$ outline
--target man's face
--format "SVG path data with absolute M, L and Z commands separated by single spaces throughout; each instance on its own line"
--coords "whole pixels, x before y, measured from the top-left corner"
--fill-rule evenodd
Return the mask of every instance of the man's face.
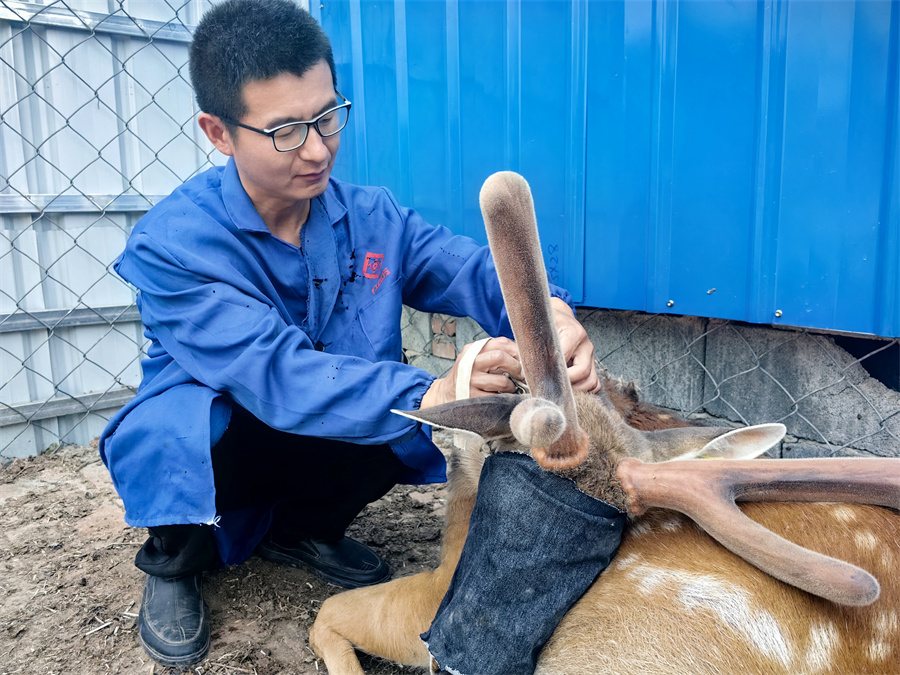
M 247 129 L 237 128 L 233 136 L 233 155 L 243 187 L 255 204 L 284 205 L 318 196 L 325 191 L 340 142 L 340 134 L 323 138 L 311 127 L 303 146 L 287 152 L 277 152 L 271 138 Z M 243 87 L 243 98 L 248 110 L 239 122 L 261 129 L 269 129 L 288 122 L 311 120 L 337 104 L 330 68 L 323 59 L 300 78 L 293 74 L 283 73 L 269 80 L 252 81 Z

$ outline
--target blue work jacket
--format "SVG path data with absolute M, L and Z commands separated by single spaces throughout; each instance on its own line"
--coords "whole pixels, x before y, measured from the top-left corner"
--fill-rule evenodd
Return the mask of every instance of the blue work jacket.
M 401 307 L 474 318 L 488 334 L 512 337 L 490 251 L 473 240 L 427 224 L 416 212 L 399 206 L 387 189 L 354 186 L 332 178 L 325 192 L 313 200 L 299 248 L 272 235 L 244 190 L 232 159 L 189 180 L 140 219 L 114 269 L 138 290 L 137 302 L 149 344 L 141 385 L 135 398 L 111 419 L 100 440 L 100 452 L 126 509 L 126 523 L 139 527 L 215 522 L 224 562 L 236 562 L 249 554 L 268 524 L 256 518 L 225 523 L 217 517 L 210 450 L 227 428 L 232 400 L 273 428 L 300 435 L 323 437 L 364 445 L 388 444 L 408 469 L 406 483 L 445 481 L 445 460 L 420 424 L 391 413 L 390 409 L 416 409 L 434 377 L 422 369 L 401 363 Z M 564 290 L 552 287 L 551 294 L 570 301 Z

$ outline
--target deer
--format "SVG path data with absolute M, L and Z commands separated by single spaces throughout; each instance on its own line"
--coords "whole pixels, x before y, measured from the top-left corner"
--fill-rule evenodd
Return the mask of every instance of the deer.
M 784 425 L 766 424 L 735 429 L 697 426 L 639 400 L 635 388 L 606 377 L 599 395 L 572 391 L 554 327 L 530 189 L 522 176 L 503 171 L 488 178 L 479 196 L 490 244 L 530 394 L 503 394 L 454 402 L 419 411 L 394 411 L 435 426 L 476 435 L 483 443 L 461 443 L 449 453 L 446 522 L 439 563 L 435 569 L 334 595 L 323 603 L 308 638 L 331 675 L 364 675 L 355 650 L 410 666 L 438 669 L 419 636 L 429 628 L 459 561 L 477 495 L 483 452 L 528 452 L 543 468 L 573 480 L 578 488 L 627 512 L 630 521 L 616 557 L 567 613 L 540 652 L 536 675 L 604 674 L 709 675 L 900 673 L 900 458 L 754 459 L 784 438 Z

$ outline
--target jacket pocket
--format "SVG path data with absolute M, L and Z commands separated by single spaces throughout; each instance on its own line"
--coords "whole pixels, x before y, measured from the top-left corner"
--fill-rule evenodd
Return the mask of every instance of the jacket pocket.
M 402 304 L 401 286 L 396 278 L 387 277 L 375 292 L 372 300 L 361 307 L 358 313 L 360 325 L 378 361 L 400 361 L 402 354 L 402 339 L 401 328 Z

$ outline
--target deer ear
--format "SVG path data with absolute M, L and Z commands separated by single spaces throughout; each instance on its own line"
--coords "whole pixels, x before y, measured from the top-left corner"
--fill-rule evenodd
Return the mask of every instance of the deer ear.
M 771 423 L 752 426 L 732 430 L 713 439 L 699 450 L 691 451 L 674 458 L 675 460 L 705 458 L 748 459 L 753 459 L 761 455 L 781 441 L 786 432 L 786 427 L 779 423 Z
M 476 433 L 487 441 L 514 438 L 510 426 L 510 417 L 517 404 L 529 397 L 512 394 L 497 394 L 494 395 L 452 402 L 420 410 L 407 411 L 391 410 L 397 414 L 430 425 L 449 429 L 469 431 Z

